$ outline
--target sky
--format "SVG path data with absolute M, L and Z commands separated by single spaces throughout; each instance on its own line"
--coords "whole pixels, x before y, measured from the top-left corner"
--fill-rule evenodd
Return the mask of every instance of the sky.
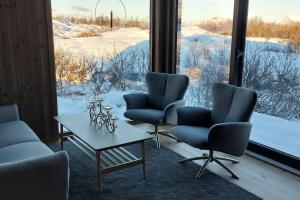
M 219 17 L 232 19 L 233 14 L 234 0 L 182 0 L 182 18 L 183 22 L 187 22 L 191 21 L 193 22 Z M 256 16 L 258 16 L 267 21 L 275 21 L 279 22 L 284 19 L 285 16 L 289 16 L 294 19 L 300 19 L 300 0 L 249 0 L 249 18 Z M 97 9 L 97 15 L 107 15 L 107 17 L 112 9 L 114 15 L 122 18 L 125 17 L 124 10 L 120 1 L 124 3 L 126 9 L 127 17 L 139 17 L 143 19 L 149 19 L 150 4 L 150 0 L 100 0 Z M 52 0 L 52 8 L 54 14 L 65 14 L 89 16 L 95 16 L 95 7 L 98 1 L 99 0 Z
M 111 9 L 114 13 L 114 15 L 123 18 L 125 17 L 125 13 L 123 7 L 121 3 L 122 1 L 125 6 L 127 17 L 138 17 L 144 19 L 149 19 L 150 7 L 150 1 L 148 0 L 100 0 L 100 1 L 97 7 L 97 16 L 102 15 L 109 16 Z M 95 10 L 98 0 L 51 0 L 52 4 L 52 9 L 54 14 L 62 14 L 81 15 L 93 17 L 95 16 Z

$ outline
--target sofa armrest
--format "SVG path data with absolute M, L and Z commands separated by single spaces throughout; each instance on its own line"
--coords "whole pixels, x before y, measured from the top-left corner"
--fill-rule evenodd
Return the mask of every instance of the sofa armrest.
M 220 151 L 224 153 L 231 154 L 229 155 L 239 156 L 243 155 L 244 152 L 247 147 L 252 127 L 252 124 L 247 122 L 229 122 L 225 123 L 222 123 L 216 124 L 209 129 L 208 142 L 208 144 L 211 150 Z
M 211 110 L 199 107 L 182 107 L 177 109 L 178 121 L 178 125 L 199 126 L 208 127 L 212 126 L 211 125 Z
M 66 152 L 59 152 L 48 156 L 41 157 L 20 161 L 3 164 L 0 164 L 0 177 L 1 199 L 20 200 L 18 199 L 30 200 L 68 200 L 69 178 L 69 160 L 68 156 Z
M 148 94 L 138 93 L 135 93 L 131 94 L 127 94 L 123 96 L 124 99 L 126 103 L 127 109 L 140 109 L 147 108 L 149 103 L 149 101 Z
M 18 108 L 16 104 L 14 104 L 10 105 L 0 106 L 0 123 L 8 122 L 12 121 L 16 121 L 20 119 L 19 118 Z

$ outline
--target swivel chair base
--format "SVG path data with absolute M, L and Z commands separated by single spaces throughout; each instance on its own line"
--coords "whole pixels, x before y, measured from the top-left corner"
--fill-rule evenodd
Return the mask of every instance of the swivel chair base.
M 159 132 L 158 127 L 160 125 L 154 125 L 155 129 L 154 131 L 147 131 L 147 133 L 151 134 L 155 134 L 156 138 L 157 147 L 159 150 L 160 146 L 159 135 L 163 135 L 167 137 L 171 138 L 177 141 L 178 142 L 180 142 L 178 138 L 170 134 L 168 134 L 169 132 L 165 130 L 160 130 Z
M 238 161 L 230 158 L 220 157 L 214 157 L 213 155 L 213 151 L 210 151 L 209 154 L 202 154 L 204 155 L 200 157 L 196 157 L 185 159 L 178 162 L 180 163 L 184 163 L 189 161 L 198 160 L 206 160 L 204 164 L 196 176 L 196 178 L 198 178 L 202 175 L 204 171 L 207 167 L 210 161 L 211 162 L 215 162 L 223 168 L 228 172 L 230 173 L 233 178 L 238 179 L 240 178 L 230 169 L 221 162 L 219 161 L 222 160 L 231 162 L 235 164 L 235 163 L 239 163 Z

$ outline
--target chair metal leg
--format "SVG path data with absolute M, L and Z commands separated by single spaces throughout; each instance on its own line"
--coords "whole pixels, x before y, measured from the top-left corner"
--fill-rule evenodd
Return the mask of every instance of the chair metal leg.
M 163 135 L 167 137 L 171 138 L 177 141 L 178 142 L 180 142 L 178 138 L 170 134 L 169 133 L 168 131 L 164 130 L 160 130 L 159 129 L 158 134 Z M 155 134 L 156 136 L 156 132 L 154 131 L 145 131 L 148 133 L 152 135 Z
M 170 132 L 166 130 L 159 130 L 159 133 L 164 134 L 168 134 Z
M 229 161 L 233 163 L 238 163 L 240 162 L 234 159 L 223 157 L 215 157 L 215 159 L 220 160 Z
M 209 159 L 209 157 L 207 156 L 200 156 L 202 157 L 197 157 L 189 158 L 178 161 L 178 163 L 184 163 L 189 161 L 198 160 Z
M 158 127 L 159 126 L 155 125 L 155 133 L 157 145 L 157 149 L 161 148 L 160 147 L 160 144 L 158 132 Z
M 178 138 L 170 134 L 167 133 L 169 132 L 162 130 L 164 131 L 158 131 L 158 134 L 160 134 L 173 139 L 177 141 L 178 142 L 180 142 Z
M 208 163 L 210 162 L 212 158 L 208 158 L 200 170 L 196 176 L 196 178 L 199 178 L 207 167 Z
M 233 178 L 238 179 L 240 178 L 235 174 L 235 173 L 222 163 L 218 160 L 215 158 L 213 158 L 213 162 L 214 161 L 227 171 L 231 174 Z
M 155 134 L 155 131 L 146 131 L 146 133 L 151 134 L 151 135 Z
M 184 159 L 179 161 L 178 163 L 184 163 L 189 161 L 198 160 L 202 160 L 207 159 L 202 167 L 198 173 L 196 177 L 197 178 L 199 178 L 202 174 L 205 169 L 206 169 L 209 162 L 215 162 L 223 168 L 232 175 L 233 178 L 238 179 L 240 178 L 230 169 L 226 166 L 220 161 L 219 160 L 229 161 L 233 163 L 239 163 L 238 161 L 230 158 L 220 157 L 214 157 L 214 153 L 211 149 L 209 152 L 210 153 L 204 153 L 203 156 L 190 158 Z

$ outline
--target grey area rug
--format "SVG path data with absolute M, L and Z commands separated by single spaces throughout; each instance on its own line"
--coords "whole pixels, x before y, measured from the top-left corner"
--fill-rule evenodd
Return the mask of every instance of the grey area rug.
M 88 157 L 79 149 L 69 141 L 65 142 L 64 149 L 68 152 L 70 159 L 70 189 L 69 194 L 70 200 L 113 200 L 117 199 L 124 200 L 138 199 L 151 200 L 194 200 L 198 199 L 209 200 L 233 200 L 237 199 L 244 200 L 254 200 L 261 199 L 249 192 L 231 183 L 227 180 L 212 173 L 207 170 L 199 180 L 194 178 L 200 167 L 200 166 L 193 163 L 179 164 L 177 161 L 184 158 L 174 152 L 165 148 L 157 149 L 155 142 L 150 140 L 146 142 L 145 148 L 146 154 L 147 179 L 143 179 L 142 166 L 138 166 L 111 173 L 104 176 L 103 182 L 104 184 L 104 189 L 102 193 L 99 193 L 96 188 L 97 179 L 96 178 L 96 163 Z M 125 148 L 134 154 L 138 155 L 141 151 L 140 146 L 132 145 Z M 50 147 L 55 151 L 59 150 L 59 144 L 51 144 Z

